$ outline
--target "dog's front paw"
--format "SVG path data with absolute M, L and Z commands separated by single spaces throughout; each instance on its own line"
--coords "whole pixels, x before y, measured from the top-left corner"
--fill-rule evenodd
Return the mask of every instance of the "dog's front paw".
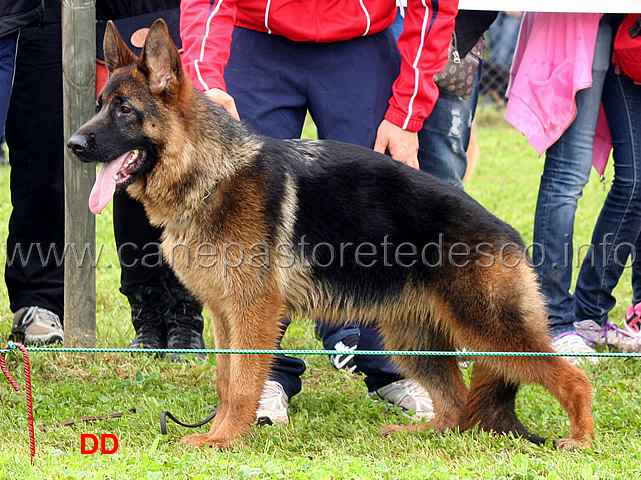
M 579 450 L 585 449 L 591 447 L 591 441 L 589 438 L 585 438 L 581 440 L 573 439 L 562 439 L 557 442 L 557 449 L 566 451 Z
M 204 446 L 214 447 L 219 449 L 223 449 L 231 447 L 235 442 L 230 438 L 218 438 L 209 434 L 194 434 L 183 437 L 179 442 L 184 444 L 188 447 L 206 447 Z

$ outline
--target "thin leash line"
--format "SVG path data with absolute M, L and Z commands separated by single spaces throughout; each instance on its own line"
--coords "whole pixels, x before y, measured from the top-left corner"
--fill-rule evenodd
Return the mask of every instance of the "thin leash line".
M 167 353 L 187 354 L 191 353 L 214 354 L 275 354 L 298 355 L 332 355 L 343 353 L 336 350 L 286 349 L 140 349 L 118 348 L 86 348 L 64 347 L 25 347 L 28 352 L 73 353 L 142 353 L 146 354 Z M 483 352 L 461 351 L 416 351 L 394 350 L 387 351 L 371 350 L 351 350 L 349 355 L 380 355 L 403 356 L 506 356 L 523 357 L 527 356 L 536 357 L 610 357 L 637 358 L 641 357 L 641 352 L 581 352 L 571 353 L 549 352 Z M 8 349 L 0 350 L 0 354 L 9 352 L 18 348 L 12 342 L 8 342 Z
M 142 353 L 146 354 L 159 353 L 205 353 L 230 354 L 336 354 L 337 350 L 247 349 L 136 349 L 114 348 L 72 348 L 28 347 L 8 341 L 7 348 L 0 350 L 0 368 L 15 390 L 20 391 L 19 387 L 8 370 L 5 359 L 6 354 L 12 351 L 20 351 L 23 355 L 25 370 L 25 386 L 27 393 L 28 423 L 30 450 L 30 458 L 32 465 L 36 456 L 33 406 L 29 352 L 47 352 L 58 353 L 67 352 L 90 353 Z M 565 356 L 566 354 L 555 352 L 478 352 L 426 351 L 373 351 L 349 351 L 355 355 L 412 355 L 455 356 L 462 355 L 470 357 L 479 356 L 509 356 L 514 357 L 535 356 Z M 194 427 L 203 425 L 211 420 L 216 414 L 217 408 L 204 421 L 191 425 L 180 421 L 168 411 L 161 412 L 160 420 L 162 433 L 167 434 L 166 417 L 185 427 Z M 597 352 L 593 353 L 575 353 L 566 356 L 583 357 L 641 357 L 641 352 L 635 353 L 614 353 Z

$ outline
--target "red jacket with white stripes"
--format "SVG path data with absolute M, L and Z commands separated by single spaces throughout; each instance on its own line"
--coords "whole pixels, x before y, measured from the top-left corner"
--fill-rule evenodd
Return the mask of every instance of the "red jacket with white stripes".
M 394 0 L 324 0 L 313 2 L 305 0 L 181 0 L 180 34 L 184 50 L 183 63 L 194 85 L 203 92 L 212 88 L 226 89 L 223 77 L 224 68 L 229 57 L 231 37 L 234 25 L 285 37 L 294 41 L 335 42 L 380 32 L 392 24 L 396 16 L 397 8 Z M 459 0 L 408 0 L 403 33 L 398 42 L 402 60 L 400 74 L 393 86 L 393 93 L 385 118 L 397 126 L 412 131 L 420 131 L 424 120 L 431 112 L 438 97 L 438 89 L 433 80 L 433 75 L 442 71 L 446 64 Z

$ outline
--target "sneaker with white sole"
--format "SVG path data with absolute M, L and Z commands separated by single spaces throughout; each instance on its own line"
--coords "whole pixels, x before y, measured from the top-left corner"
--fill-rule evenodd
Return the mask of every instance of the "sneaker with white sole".
M 10 339 L 21 342 L 26 345 L 62 343 L 64 339 L 64 334 L 62 325 L 59 316 L 49 310 L 35 306 L 21 308 L 14 313 Z
M 288 407 L 288 398 L 281 384 L 273 380 L 267 380 L 264 385 L 256 414 L 256 419 L 255 423 L 258 425 L 270 425 L 275 424 L 288 425 L 288 417 L 287 413 Z
M 630 352 L 632 353 L 641 352 L 641 335 L 632 335 L 627 331 L 608 321 L 602 327 L 593 320 L 585 320 L 573 323 L 577 333 L 583 337 L 586 343 L 590 346 L 606 346 L 610 349 L 619 352 Z
M 404 379 L 389 384 L 374 391 L 368 393 L 368 398 L 376 401 L 385 400 L 394 405 L 401 407 L 404 411 L 404 415 L 414 421 L 427 421 L 432 420 L 435 416 L 433 404 L 432 400 L 429 394 L 416 380 Z
M 569 354 L 574 353 L 597 353 L 594 349 L 587 345 L 582 336 L 575 332 L 566 332 L 554 338 L 552 342 L 552 346 L 556 352 Z M 583 356 L 579 357 L 569 356 L 571 357 L 562 357 L 567 361 L 573 365 L 577 365 L 583 361 L 588 360 L 593 364 L 599 363 L 599 358 Z

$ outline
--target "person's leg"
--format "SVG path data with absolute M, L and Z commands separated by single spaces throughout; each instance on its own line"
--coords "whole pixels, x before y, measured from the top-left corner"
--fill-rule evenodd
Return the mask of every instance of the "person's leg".
M 300 42 L 293 42 L 282 37 L 237 27 L 233 32 L 230 57 L 224 73 L 227 91 L 234 99 L 241 120 L 255 132 L 272 138 L 285 139 L 300 138 L 307 110 L 307 101 L 304 82 L 305 74 L 305 63 L 294 60 L 291 56 L 298 57 L 298 46 Z
M 300 63 L 295 60 L 299 53 L 297 44 L 281 37 L 241 28 L 234 28 L 230 58 L 225 70 L 225 79 L 228 93 L 234 98 L 241 120 L 257 133 L 279 139 L 299 138 L 301 133 L 307 110 L 307 102 L 304 83 L 305 62 Z M 288 400 L 301 390 L 300 376 L 305 372 L 305 363 L 300 359 L 278 354 L 272 366 L 269 379 L 281 385 Z M 260 411 L 270 412 L 277 409 L 265 404 L 265 399 L 261 399 Z M 285 319 L 283 329 L 283 335 L 289 320 Z
M 388 101 L 392 94 L 392 85 L 400 70 L 400 58 L 392 31 L 389 29 L 376 35 L 337 43 L 330 46 L 311 44 L 305 46 L 305 54 L 309 59 L 306 81 L 308 85 L 310 113 L 317 127 L 319 139 L 330 139 L 373 148 L 378 127 L 388 107 Z M 360 331 L 356 324 L 350 323 L 344 326 L 333 326 L 317 320 L 317 331 L 327 349 L 340 348 L 344 342 L 348 348 L 354 348 L 356 339 L 358 344 L 365 343 L 380 344 L 377 338 L 369 339 L 362 337 L 377 333 L 373 330 Z M 379 373 L 382 383 L 385 371 L 393 369 L 385 357 L 373 356 L 366 360 L 361 358 L 360 363 L 368 365 L 368 374 L 376 377 Z M 357 358 L 351 356 L 346 350 L 345 355 L 333 356 L 332 361 L 336 368 L 344 364 L 349 369 L 357 366 Z M 353 337 L 360 334 L 360 340 Z
M 164 287 L 170 273 L 168 267 L 163 263 L 159 240 L 162 229 L 151 227 L 141 203 L 134 200 L 124 190 L 115 194 L 113 198 L 113 222 L 114 234 L 121 271 L 121 293 L 126 296 L 130 304 L 135 337 L 129 346 L 131 348 L 167 348 L 166 333 L 167 329 L 166 318 L 172 303 Z
M 329 45 L 309 44 L 303 53 L 307 59 L 306 81 L 308 85 L 309 109 L 318 129 L 318 138 L 335 140 L 373 148 L 378 128 L 385 115 L 392 92 L 392 86 L 400 69 L 400 56 L 392 30 L 388 29 L 378 34 Z M 386 357 L 379 355 L 369 356 L 358 355 L 352 358 L 357 368 L 366 374 L 365 382 L 371 395 L 379 396 L 397 405 L 416 412 L 414 419 L 432 415 L 431 399 L 424 389 L 414 382 L 399 376 L 396 366 Z M 379 333 L 375 327 L 361 327 L 357 348 L 361 350 L 382 350 L 382 345 Z M 324 329 L 326 338 L 346 338 L 357 325 L 349 324 L 341 329 L 328 327 Z
M 612 136 L 614 148 L 613 156 L 615 173 L 613 182 L 594 229 L 590 248 L 586 255 L 579 274 L 575 295 L 575 311 L 577 320 L 592 319 L 603 326 L 608 318 L 608 313 L 617 304 L 612 292 L 617 284 L 628 260 L 637 261 L 636 257 L 635 244 L 641 230 L 641 85 L 636 85 L 628 76 L 616 75 L 611 67 L 607 73 L 603 91 L 602 101 Z
M 315 332 L 317 337 L 322 341 L 323 347 L 327 350 L 336 350 L 336 353 L 328 355 L 333 366 L 337 369 L 344 369 L 352 373 L 358 373 L 359 371 L 355 362 L 355 356 L 353 352 L 357 347 L 359 341 L 360 329 L 354 322 L 341 326 L 337 326 L 324 321 L 315 321 Z
M 308 57 L 307 68 L 304 74 L 308 85 L 309 105 L 310 113 L 317 127 L 319 139 L 330 139 L 373 148 L 378 128 L 388 108 L 392 92 L 392 86 L 400 71 L 400 57 L 391 28 L 377 34 L 328 45 L 320 44 L 307 44 L 305 52 Z
M 376 35 L 329 45 L 306 44 L 306 54 L 309 58 L 309 65 L 306 73 L 309 92 L 310 113 L 317 127 L 319 138 L 335 140 L 373 148 L 378 127 L 384 116 L 392 93 L 391 87 L 400 69 L 400 58 L 392 31 L 389 29 Z M 359 330 L 354 322 L 343 326 L 328 325 L 317 319 L 317 331 L 327 349 L 345 350 L 343 346 L 353 349 Z M 334 366 L 352 369 L 355 365 L 353 356 L 346 350 L 344 354 L 333 355 L 331 359 Z M 373 362 L 387 363 L 385 358 L 374 357 Z
M 632 302 L 629 306 L 626 312 L 623 326 L 626 331 L 634 335 L 641 335 L 641 260 L 638 255 L 641 255 L 641 233 L 640 233 L 634 245 L 634 255 L 631 259 L 632 267 L 632 287 L 633 291 Z
M 636 305 L 641 303 L 641 231 L 634 245 L 635 258 L 632 264 L 632 278 L 631 282 L 633 291 L 632 304 Z
M 355 362 L 358 370 L 365 374 L 365 382 L 368 388 L 368 391 L 372 392 L 403 378 L 398 372 L 396 367 L 390 360 L 383 356 L 369 355 L 355 355 Z M 379 331 L 375 326 L 360 326 L 361 334 L 357 349 L 363 351 L 380 351 L 384 349 Z
M 11 199 L 13 208 L 9 222 L 5 276 L 12 312 L 26 312 L 25 308 L 35 306 L 43 308 L 62 318 L 64 299 L 64 275 L 62 257 L 64 246 L 63 106 L 62 99 L 61 25 L 48 24 L 41 27 L 31 27 L 22 29 L 18 44 L 14 85 L 6 125 L 6 137 L 10 152 L 11 174 Z M 62 337 L 62 329 L 58 323 L 56 337 Z
M 521 16 L 514 16 L 500 11 L 497 18 L 488 31 L 490 35 L 490 56 L 491 60 L 509 69 L 511 65 L 518 36 L 521 20 Z
M 390 32 L 337 44 L 294 43 L 278 37 L 236 28 L 234 34 L 230 61 L 225 70 L 225 78 L 229 92 L 235 99 L 240 116 L 257 132 L 277 138 L 299 138 L 308 105 L 317 126 L 320 138 L 329 138 L 372 147 L 378 126 L 387 108 L 387 102 L 391 95 L 391 86 L 398 73 L 398 66 L 380 80 L 381 72 L 389 72 L 391 62 L 399 62 L 398 50 Z M 277 356 L 269 380 L 283 386 L 285 399 L 275 389 L 273 396 L 270 382 L 264 388 L 258 412 L 270 410 L 270 405 L 277 405 L 271 411 L 280 411 L 287 406 L 287 399 L 300 390 L 299 376 L 304 370 L 304 362 L 290 357 Z M 400 385 L 392 391 L 398 404 L 409 404 L 420 408 L 416 389 Z M 343 118 L 348 110 L 352 117 L 350 122 Z M 382 356 L 373 361 L 387 362 Z M 355 65 L 357 59 L 364 65 Z
M 419 132 L 419 152 L 418 157 L 420 169 L 429 173 L 452 185 L 463 188 L 462 180 L 467 168 L 467 159 L 466 152 L 470 139 L 470 135 L 478 98 L 481 67 L 479 67 L 470 99 L 465 99 L 439 87 L 440 95 L 430 116 L 425 120 L 423 128 Z
M 368 397 L 374 401 L 381 399 L 400 407 L 405 410 L 414 412 L 409 418 L 416 421 L 420 420 L 427 421 L 434 419 L 434 406 L 431 396 L 417 381 L 404 377 L 398 373 L 398 367 L 387 357 L 379 355 L 355 355 L 354 359 L 357 369 L 365 374 L 365 380 L 368 390 Z M 361 334 L 358 344 L 358 350 L 373 351 L 383 351 L 384 347 L 379 330 L 375 325 L 361 326 Z
M 547 150 L 537 201 L 534 224 L 532 261 L 536 268 L 543 294 L 547 302 L 551 335 L 555 337 L 574 330 L 574 299 L 569 290 L 572 279 L 573 235 L 575 216 L 578 201 L 588 180 L 592 163 L 592 147 L 605 75 L 610 61 L 609 56 L 610 37 L 607 28 L 600 26 L 593 65 L 593 82 L 592 87 L 578 91 L 576 95 L 577 114 L 574 121 L 558 141 Z

